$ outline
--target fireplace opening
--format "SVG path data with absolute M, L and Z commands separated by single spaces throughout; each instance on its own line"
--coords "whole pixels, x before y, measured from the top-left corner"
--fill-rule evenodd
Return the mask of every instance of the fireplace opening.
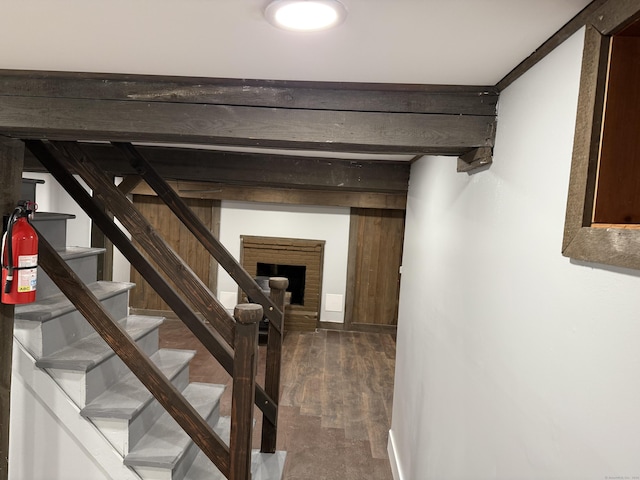
M 286 291 L 291 293 L 291 299 L 290 303 L 293 305 L 304 305 L 305 280 L 306 274 L 306 266 L 286 265 L 265 263 L 257 262 L 257 275 L 267 277 L 286 277 L 289 281 L 289 285 Z

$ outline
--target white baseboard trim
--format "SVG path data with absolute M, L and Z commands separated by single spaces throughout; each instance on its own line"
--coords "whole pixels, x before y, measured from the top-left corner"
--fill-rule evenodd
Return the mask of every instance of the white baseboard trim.
M 393 431 L 389 429 L 388 440 L 388 445 L 387 447 L 389 459 L 394 480 L 405 480 L 402 474 L 402 470 L 398 461 L 398 457 L 396 447 L 394 440 Z

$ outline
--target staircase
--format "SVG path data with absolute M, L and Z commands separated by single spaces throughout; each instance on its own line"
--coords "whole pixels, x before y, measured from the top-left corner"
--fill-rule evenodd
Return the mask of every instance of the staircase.
M 16 307 L 14 335 L 14 385 L 23 386 L 42 403 L 51 417 L 45 424 L 57 423 L 90 458 L 106 479 L 131 480 L 213 480 L 225 478 L 102 339 L 41 269 L 39 273 L 36 303 Z M 219 403 L 224 386 L 189 382 L 189 363 L 196 352 L 183 350 L 159 349 L 159 328 L 164 318 L 150 316 L 128 315 L 128 292 L 134 285 L 130 283 L 97 281 L 97 259 L 104 249 L 66 247 L 66 222 L 74 216 L 52 213 L 36 213 L 33 225 L 53 246 L 108 311 L 122 326 L 161 371 L 228 445 L 230 433 L 230 419 L 219 415 Z M 257 480 L 274 480 L 282 478 L 285 456 L 284 451 L 271 454 L 254 451 L 252 455 L 252 479 Z M 40 477 L 47 480 L 79 478 L 94 480 L 75 470 L 71 463 L 67 471 L 59 466 Z M 47 472 L 47 465 L 36 465 L 41 460 L 34 453 L 33 468 L 29 471 L 10 470 L 10 480 L 36 480 L 35 472 Z M 21 457 L 30 454 L 19 446 L 11 448 L 19 448 Z M 20 428 L 12 418 L 12 429 Z

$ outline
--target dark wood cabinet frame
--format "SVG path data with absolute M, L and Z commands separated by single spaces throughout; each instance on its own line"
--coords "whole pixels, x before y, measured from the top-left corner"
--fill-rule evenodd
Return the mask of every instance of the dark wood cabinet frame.
M 597 179 L 598 161 L 602 131 L 608 61 L 612 35 L 616 34 L 640 18 L 640 2 L 621 0 L 617 1 L 609 0 L 593 13 L 587 21 L 575 134 L 562 251 L 563 255 L 578 260 L 629 268 L 640 269 L 640 229 L 611 227 L 599 228 L 592 226 L 592 216 Z

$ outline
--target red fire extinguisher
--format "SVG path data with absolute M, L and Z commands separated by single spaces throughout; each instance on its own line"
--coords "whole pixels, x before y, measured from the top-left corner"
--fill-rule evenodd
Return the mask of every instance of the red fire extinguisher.
M 36 209 L 36 205 L 31 202 L 21 201 L 10 216 L 7 225 L 7 229 L 2 239 L 2 255 L 1 302 L 5 304 L 24 304 L 34 302 L 36 295 L 38 247 L 38 238 L 36 232 L 29 222 L 30 217 Z

